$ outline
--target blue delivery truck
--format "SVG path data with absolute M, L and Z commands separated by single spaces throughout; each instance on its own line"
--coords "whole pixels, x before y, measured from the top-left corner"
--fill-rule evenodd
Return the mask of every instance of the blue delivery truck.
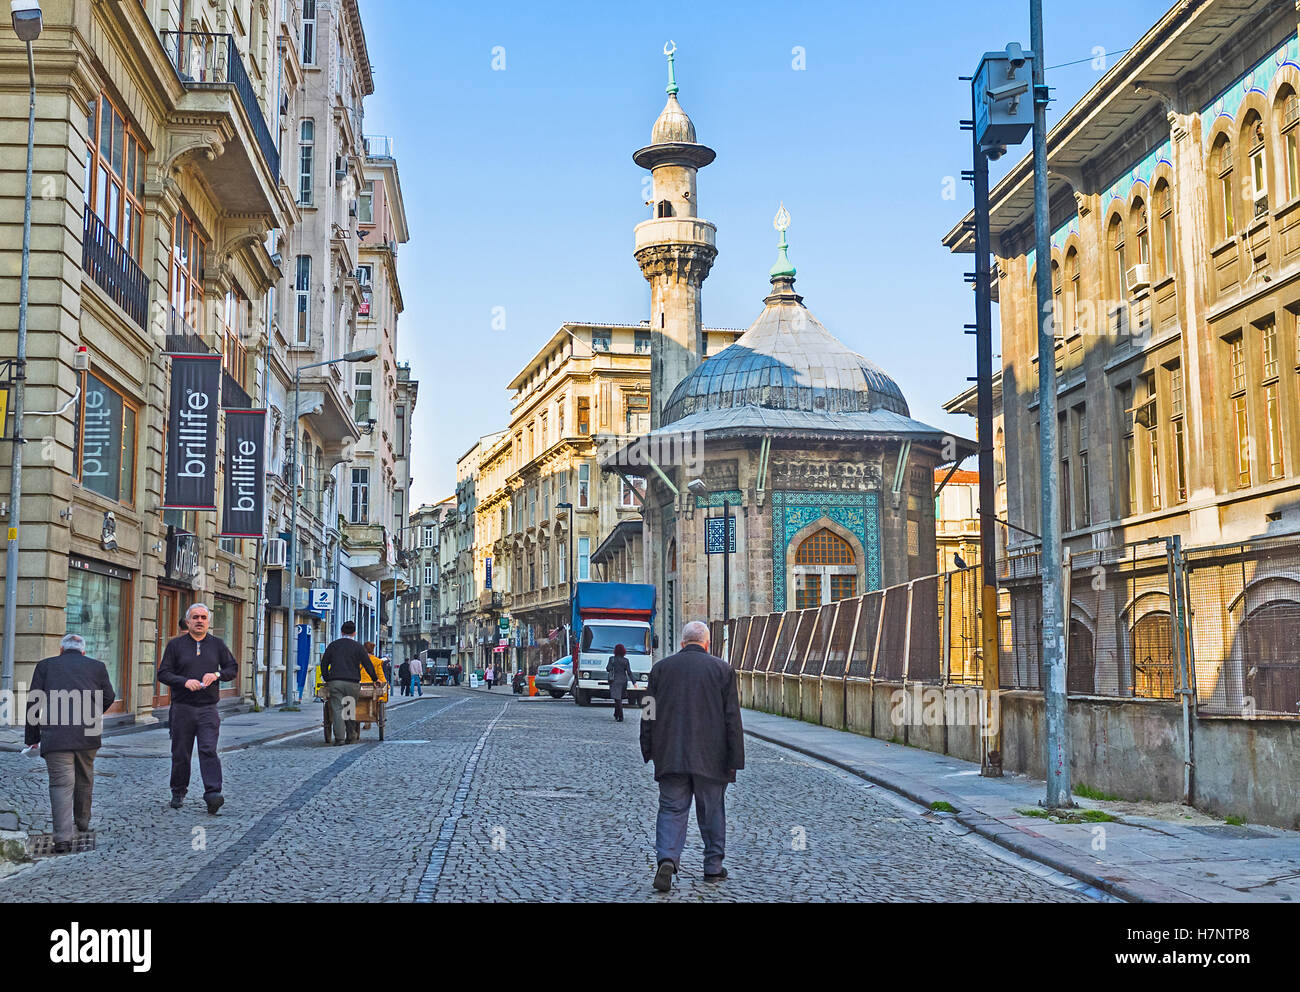
M 573 599 L 572 625 L 575 680 L 572 691 L 576 704 L 586 707 L 593 698 L 610 698 L 606 667 L 616 645 L 624 645 L 633 676 L 628 688 L 628 698 L 634 705 L 638 704 L 647 686 L 649 672 L 653 662 L 652 651 L 657 645 L 653 632 L 656 607 L 656 590 L 653 585 L 587 581 L 576 583 Z

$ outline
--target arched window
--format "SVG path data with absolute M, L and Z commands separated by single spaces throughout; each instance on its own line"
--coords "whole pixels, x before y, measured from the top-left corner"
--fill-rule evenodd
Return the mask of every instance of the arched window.
M 1063 307 L 1062 283 L 1060 265 L 1054 260 L 1051 265 L 1054 337 L 1064 337 L 1065 318 Z
M 1226 134 L 1221 134 L 1213 147 L 1211 158 L 1211 171 L 1216 188 L 1215 205 L 1215 232 L 1217 240 L 1223 240 L 1235 234 L 1233 160 L 1231 142 Z
M 1174 663 L 1172 626 L 1169 613 L 1162 611 L 1153 611 L 1143 616 L 1133 627 L 1131 633 L 1133 680 L 1133 691 L 1135 696 L 1149 698 L 1175 698 L 1175 667 Z
M 1137 255 L 1136 264 L 1148 265 L 1150 261 L 1150 241 L 1149 222 L 1147 205 L 1143 199 L 1139 197 L 1134 200 L 1130 216 L 1130 229 L 1135 232 L 1134 236 L 1137 243 Z
M 1243 123 L 1243 141 L 1248 151 L 1248 161 L 1249 167 L 1247 197 L 1252 216 L 1258 216 L 1268 212 L 1268 193 L 1266 137 L 1262 119 L 1258 112 L 1252 110 L 1246 117 Z
M 1167 278 L 1175 273 L 1175 253 L 1176 243 L 1174 237 L 1171 190 L 1169 183 L 1162 179 L 1157 184 L 1154 191 L 1154 206 L 1156 214 L 1159 243 L 1157 248 L 1158 278 Z
M 1245 694 L 1254 699 L 1257 712 L 1295 713 L 1300 711 L 1300 653 L 1297 649 L 1295 632 L 1300 621 L 1300 603 L 1286 600 L 1274 600 L 1253 613 L 1242 623 L 1243 667 L 1246 674 Z
M 1112 219 L 1109 228 L 1109 241 L 1112 252 L 1112 276 L 1116 294 L 1115 298 L 1122 300 L 1126 297 L 1125 286 L 1126 271 L 1125 234 L 1123 221 L 1117 213 Z
M 1094 640 L 1092 633 L 1084 623 L 1072 618 L 1069 624 L 1067 690 L 1068 694 L 1091 694 L 1095 693 Z
M 1067 336 L 1071 336 L 1078 330 L 1078 311 L 1080 296 L 1079 267 L 1078 252 L 1072 247 L 1067 253 L 1065 260 L 1064 273 L 1064 280 L 1065 312 L 1064 316 L 1065 326 Z
M 826 527 L 806 538 L 796 553 L 793 574 L 795 585 L 795 609 L 806 609 L 857 596 L 857 560 L 852 547 L 842 538 Z
M 1293 89 L 1287 86 L 1280 91 L 1274 117 L 1279 123 L 1286 189 L 1285 195 L 1288 202 L 1300 195 L 1300 98 Z
M 665 218 L 674 216 L 674 211 L 671 202 L 667 200 L 661 200 L 657 205 L 657 217 L 661 218 Z

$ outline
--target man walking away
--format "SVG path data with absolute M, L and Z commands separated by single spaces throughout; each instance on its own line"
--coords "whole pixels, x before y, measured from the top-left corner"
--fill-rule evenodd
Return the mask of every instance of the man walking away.
M 382 666 L 384 681 L 390 685 L 393 683 L 392 659 L 386 656 L 382 661 Z M 374 654 L 376 644 L 368 640 L 363 646 L 366 652 L 374 663 L 379 660 Z
M 363 646 L 355 640 L 356 624 L 350 620 L 344 622 L 340 629 L 342 636 L 329 644 L 324 651 L 321 662 L 322 680 L 325 686 L 331 712 L 333 745 L 338 746 L 359 742 L 359 723 L 355 718 L 360 692 L 361 674 L 363 667 L 375 683 L 380 681 L 377 669 Z
M 725 853 L 725 787 L 744 766 L 744 742 L 735 672 L 725 662 L 709 653 L 709 627 L 699 621 L 688 623 L 682 631 L 682 651 L 657 663 L 650 672 L 647 694 L 649 708 L 640 722 L 640 741 L 644 761 L 654 761 L 660 795 L 656 829 L 656 855 L 658 864 L 652 887 L 664 893 L 670 889 L 672 876 L 678 872 L 692 797 L 704 846 L 704 880 L 717 883 L 728 876 L 722 865 Z
M 398 668 L 398 676 L 402 696 L 409 696 L 411 687 L 410 683 L 411 673 L 409 661 L 404 660 Z
M 85 656 L 86 642 L 77 634 L 67 634 L 61 641 L 61 655 L 37 662 L 30 685 L 26 717 L 25 740 L 30 749 L 38 746 L 47 766 L 56 855 L 71 852 L 76 833 L 89 831 L 94 780 L 94 759 L 101 745 L 103 715 L 116 699 L 105 664 Z
M 409 663 L 410 677 L 410 692 L 407 694 L 414 696 L 417 692 L 422 697 L 422 688 L 423 664 L 420 658 L 417 656 L 410 659 Z
M 622 644 L 617 644 L 607 666 L 607 674 L 610 693 L 615 705 L 614 714 L 614 719 L 619 722 L 624 722 L 623 705 L 627 685 L 632 676 L 630 666 L 626 656 L 626 647 Z
M 197 739 L 200 769 L 208 812 L 214 815 L 223 804 L 221 765 L 217 750 L 220 722 L 218 707 L 220 691 L 218 683 L 235 681 L 238 669 L 237 661 L 221 638 L 209 633 L 210 613 L 206 605 L 195 602 L 187 611 L 188 632 L 168 642 L 158 669 L 158 681 L 169 687 L 172 700 L 169 714 L 172 766 L 171 776 L 172 808 L 181 808 L 189 783 L 194 746 Z

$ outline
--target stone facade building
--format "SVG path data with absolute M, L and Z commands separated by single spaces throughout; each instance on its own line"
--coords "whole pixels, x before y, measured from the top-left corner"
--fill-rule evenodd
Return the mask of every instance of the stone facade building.
M 400 657 L 404 659 L 427 651 L 430 656 L 450 657 L 450 645 L 441 624 L 442 574 L 440 563 L 441 548 L 449 516 L 454 510 L 454 501 L 449 499 L 433 505 L 422 505 L 411 513 L 406 533 L 408 587 L 402 596 Z M 454 624 L 450 630 L 454 637 Z
M 1178 534 L 1188 546 L 1214 546 L 1300 532 L 1300 149 L 1300 52 L 1293 4 L 1209 1 L 1173 6 L 1056 125 L 1049 136 L 1051 258 L 1038 259 L 1034 250 L 1031 161 L 1022 160 L 992 191 L 992 231 L 1001 311 L 1010 555 L 1034 551 L 1040 524 L 1036 264 L 1051 265 L 1057 335 L 1061 508 L 1065 545 L 1075 556 Z M 1094 667 L 1122 691 L 1168 696 L 1172 690 L 1173 638 L 1167 589 L 1155 581 L 1139 588 L 1116 616 L 1097 615 L 1077 588 L 1069 613 L 1071 687 L 1091 692 Z M 1231 643 L 1236 623 L 1249 621 L 1259 655 L 1295 668 L 1294 618 L 1300 615 L 1300 591 L 1260 569 L 1239 599 L 1219 603 L 1212 637 Z M 954 251 L 972 251 L 971 236 L 959 226 L 944 241 Z M 1028 593 L 1015 606 L 1031 630 L 1036 604 Z M 1134 674 L 1144 660 L 1159 678 Z M 1196 656 L 1218 655 L 1203 643 Z

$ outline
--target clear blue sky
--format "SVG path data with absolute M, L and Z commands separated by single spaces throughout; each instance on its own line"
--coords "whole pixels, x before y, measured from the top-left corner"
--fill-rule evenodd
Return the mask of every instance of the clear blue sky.
M 708 325 L 747 327 L 760 312 L 775 251 L 774 213 L 783 200 L 793 216 L 789 251 L 808 308 L 848 346 L 877 362 L 899 382 L 916 418 L 974 437 L 973 420 L 945 416 L 942 403 L 965 388 L 974 368 L 973 339 L 961 333 L 973 310 L 973 295 L 960 276 L 970 259 L 949 256 L 938 241 L 971 205 L 970 185 L 958 182 L 956 201 L 943 199 L 944 179 L 970 167 L 970 138 L 956 123 L 969 115 L 969 86 L 956 78 L 973 70 L 982 52 L 1015 40 L 1029 48 L 1028 0 L 808 3 L 737 0 L 670 5 L 594 2 L 414 3 L 407 0 L 360 0 L 377 90 L 367 101 L 366 132 L 394 138 L 412 236 L 398 258 L 406 309 L 399 326 L 399 354 L 421 383 L 413 439 L 413 507 L 452 493 L 456 460 L 479 436 L 505 427 L 510 407 L 506 385 L 565 320 L 636 322 L 648 316 L 649 292 L 632 255 L 634 225 L 649 215 L 632 152 L 644 145 L 665 100 L 664 41 L 675 40 L 679 99 L 718 160 L 699 175 L 699 212 L 718 226 L 719 257 L 704 287 L 704 319 Z M 1045 43 L 1048 66 L 1126 49 L 1169 8 L 1167 0 L 1046 0 Z M 1056 98 L 1049 121 L 1068 108 L 1101 76 L 1089 61 L 1048 73 Z M 494 307 L 505 307 L 506 330 L 492 330 Z M 794 46 L 803 46 L 806 69 L 792 68 Z M 496 46 L 505 49 L 505 71 L 492 69 Z M 1016 160 L 1014 152 L 994 167 L 994 181 Z

